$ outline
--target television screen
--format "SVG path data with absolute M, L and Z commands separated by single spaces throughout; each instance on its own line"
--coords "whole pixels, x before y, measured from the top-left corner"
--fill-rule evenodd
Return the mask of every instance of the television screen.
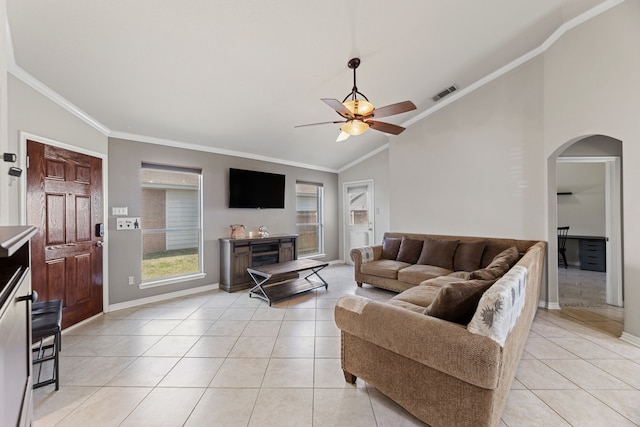
M 277 208 L 284 209 L 285 187 L 285 175 L 255 171 L 230 168 L 229 179 L 229 208 L 257 208 L 262 209 Z

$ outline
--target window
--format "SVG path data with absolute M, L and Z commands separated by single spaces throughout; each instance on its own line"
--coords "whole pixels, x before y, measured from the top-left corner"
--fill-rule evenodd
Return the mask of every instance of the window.
M 303 182 L 298 181 L 296 184 L 296 225 L 298 237 L 298 255 L 301 257 L 307 257 L 320 254 L 324 252 L 323 231 L 323 184 Z
M 201 170 L 148 164 L 143 163 L 141 170 L 142 204 L 141 222 L 142 234 L 142 288 L 176 282 L 195 275 L 202 278 L 202 225 L 201 202 Z

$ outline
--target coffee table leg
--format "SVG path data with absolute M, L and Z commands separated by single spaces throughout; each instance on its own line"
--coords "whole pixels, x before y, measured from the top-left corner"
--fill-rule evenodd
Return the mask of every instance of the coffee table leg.
M 312 276 L 314 275 L 325 285 L 325 289 L 328 289 L 328 283 L 317 273 L 324 268 L 326 267 L 324 266 L 320 266 L 322 267 L 315 268 L 311 268 L 311 270 L 312 272 L 306 276 L 305 275 L 305 279 L 307 279 Z
M 254 293 L 256 297 L 263 299 L 271 304 L 270 300 L 262 287 L 263 284 L 269 280 L 269 276 L 263 276 L 255 273 L 251 271 L 247 271 L 256 285 L 249 291 L 250 298 Z

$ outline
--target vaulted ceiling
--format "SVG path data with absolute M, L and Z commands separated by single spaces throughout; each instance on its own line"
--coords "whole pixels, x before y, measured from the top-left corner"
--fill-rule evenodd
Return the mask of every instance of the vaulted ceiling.
M 9 69 L 19 77 L 34 78 L 100 124 L 106 134 L 122 137 L 136 135 L 137 139 L 170 141 L 216 151 L 299 164 L 325 170 L 337 170 L 398 138 L 370 130 L 362 135 L 338 143 L 339 124 L 299 128 L 294 125 L 341 119 L 319 98 L 344 98 L 352 89 L 352 71 L 347 68 L 349 58 L 361 57 L 357 88 L 377 107 L 412 99 L 418 110 L 384 119 L 400 126 L 434 108 L 433 95 L 454 83 L 462 90 L 541 45 L 566 23 L 606 1 L 600 0 L 245 0 L 138 0 L 134 1 L 8 0 L 8 14 L 15 64 Z

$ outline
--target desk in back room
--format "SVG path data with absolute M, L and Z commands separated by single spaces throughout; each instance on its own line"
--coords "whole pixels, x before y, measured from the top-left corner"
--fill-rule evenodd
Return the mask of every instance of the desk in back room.
M 566 240 L 578 240 L 578 256 L 581 270 L 586 270 L 602 272 L 606 272 L 606 237 L 602 236 L 588 236 L 568 235 Z

